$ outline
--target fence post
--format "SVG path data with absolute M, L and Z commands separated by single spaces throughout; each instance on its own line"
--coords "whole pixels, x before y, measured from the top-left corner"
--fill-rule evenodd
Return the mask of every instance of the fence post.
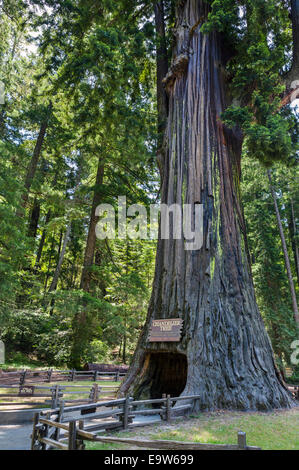
M 47 373 L 48 374 L 47 381 L 48 382 L 50 383 L 51 382 L 52 374 L 52 369 L 49 369 Z
M 70 421 L 69 423 L 69 427 L 68 444 L 68 450 L 76 450 L 76 433 L 77 435 L 76 428 L 76 421 Z
M 123 407 L 123 429 L 127 429 L 128 427 L 129 418 L 130 404 L 131 398 L 128 396 L 126 396 Z
M 84 430 L 84 420 L 79 420 L 79 428 L 80 430 Z
M 20 384 L 21 386 L 25 384 L 27 370 L 24 369 L 21 373 L 20 378 Z
M 171 421 L 171 404 L 170 395 L 167 395 L 166 400 L 166 421 L 169 422 Z
M 79 439 L 77 443 L 77 450 L 85 450 L 85 446 L 84 441 L 81 437 L 80 435 L 79 438 Z M 83 420 L 79 420 L 79 430 L 84 430 L 84 422 Z
M 95 384 L 93 384 L 90 391 L 89 400 L 92 404 L 93 403 L 97 402 L 99 398 L 98 386 L 95 382 Z
M 36 450 L 35 446 L 36 446 L 35 444 L 38 438 L 37 433 L 37 428 L 36 428 L 39 422 L 40 413 L 36 413 L 34 414 L 33 425 L 33 429 L 31 437 L 31 450 Z
M 59 423 L 61 423 L 63 419 L 64 411 L 64 401 L 62 400 L 59 405 L 60 410 L 59 408 L 58 416 L 56 421 Z M 58 441 L 59 441 L 60 435 L 60 428 L 56 428 L 54 435 L 55 436 L 54 439 Z
M 245 450 L 247 448 L 246 441 L 246 433 L 244 432 L 239 431 L 238 434 L 238 445 L 240 450 Z
M 163 392 L 162 397 L 164 400 L 163 405 L 162 403 L 161 407 L 163 411 L 161 413 L 161 418 L 162 420 L 166 420 L 166 394 L 164 393 Z
M 74 381 L 75 370 L 73 369 L 69 371 L 69 375 L 70 373 L 68 381 Z
M 42 437 L 43 437 L 47 438 L 49 435 L 49 425 L 47 424 L 43 424 L 42 429 Z M 51 412 L 47 412 L 46 417 L 47 420 L 50 420 L 51 416 Z M 41 445 L 41 450 L 46 450 L 46 448 L 47 444 L 43 443 Z
M 52 388 L 52 400 L 51 407 L 52 409 L 56 409 L 58 405 L 59 399 L 59 393 L 60 389 L 59 385 L 56 384 L 55 387 Z
M 119 371 L 117 371 L 115 379 L 116 382 L 120 381 L 119 380 Z
M 95 403 L 99 401 L 99 393 L 98 384 L 95 383 L 94 386 L 95 390 L 94 399 Z
M 94 372 L 94 382 L 97 382 L 98 371 L 96 369 Z

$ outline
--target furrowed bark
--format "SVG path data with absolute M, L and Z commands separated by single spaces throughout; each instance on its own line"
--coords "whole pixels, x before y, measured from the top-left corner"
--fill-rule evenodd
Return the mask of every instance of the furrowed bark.
M 157 43 L 156 50 L 157 78 L 156 76 L 157 86 L 157 100 L 158 122 L 158 142 L 157 161 L 161 177 L 162 180 L 163 174 L 164 158 L 165 150 L 163 147 L 163 137 L 165 130 L 167 120 L 168 108 L 168 98 L 163 84 L 163 80 L 168 71 L 168 58 L 166 41 L 164 15 L 164 2 L 163 1 L 156 3 L 154 8 L 155 12 L 156 39 Z
M 155 277 L 147 319 L 129 371 L 120 389 L 120 394 L 130 393 L 137 397 L 157 396 L 166 393 L 188 395 L 199 394 L 200 398 L 195 405 L 195 410 L 225 408 L 248 410 L 263 410 L 291 406 L 292 400 L 275 365 L 272 348 L 256 303 L 253 285 L 248 265 L 244 240 L 245 227 L 240 200 L 240 161 L 242 145 L 242 134 L 238 129 L 228 130 L 220 121 L 221 114 L 229 104 L 224 72 L 223 38 L 215 32 L 207 35 L 200 34 L 200 19 L 207 15 L 208 2 L 197 0 L 186 0 L 177 8 L 176 43 L 171 67 L 164 82 L 169 92 L 169 112 L 165 140 L 167 144 L 161 199 L 164 204 L 194 204 L 200 202 L 204 208 L 204 242 L 201 250 L 185 251 L 184 240 L 158 240 Z M 153 319 L 178 318 L 185 320 L 180 343 L 148 343 L 149 328 Z

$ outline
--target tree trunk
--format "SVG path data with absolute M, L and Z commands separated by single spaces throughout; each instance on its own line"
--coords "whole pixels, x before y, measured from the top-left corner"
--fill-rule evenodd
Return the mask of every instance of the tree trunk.
M 60 240 L 58 254 L 58 261 L 52 281 L 49 289 L 48 293 L 50 293 L 55 290 L 56 290 L 58 281 L 66 250 L 69 240 L 71 232 L 72 225 L 72 221 L 69 220 L 66 227 L 66 231 L 63 239 L 62 248 L 61 245 L 62 233 Z M 82 167 L 82 161 L 80 161 L 77 171 L 76 180 L 76 184 L 74 190 L 74 201 L 76 201 L 76 196 L 77 190 L 80 184 L 81 175 Z
M 296 222 L 294 208 L 294 204 L 292 198 L 290 200 L 290 210 L 289 229 L 290 237 L 292 248 L 293 253 L 296 272 L 297 280 L 298 286 L 299 284 L 299 253 L 296 236 L 297 234 L 296 226 Z
M 123 340 L 123 346 L 122 363 L 125 364 L 126 364 L 126 350 L 127 338 L 126 333 L 124 333 Z
M 290 0 L 291 8 L 292 33 L 293 35 L 293 48 L 292 67 L 287 77 L 287 86 L 290 86 L 292 82 L 299 79 L 299 0 Z
M 59 258 L 55 271 L 48 293 L 50 293 L 56 290 L 59 277 L 64 258 L 66 251 L 67 245 L 69 240 L 72 224 L 71 220 L 67 226 L 63 241 L 62 248 L 59 255 Z
M 39 219 L 40 213 L 40 205 L 39 201 L 35 198 L 31 212 L 28 230 L 28 236 L 34 238 L 36 238 L 38 226 Z
M 80 288 L 89 293 L 91 286 L 92 275 L 91 268 L 94 262 L 96 242 L 96 232 L 95 230 L 98 218 L 95 214 L 96 208 L 100 203 L 102 199 L 102 195 L 101 186 L 103 182 L 104 174 L 104 165 L 100 156 L 98 163 L 98 167 L 95 186 L 91 211 L 90 220 L 84 258 L 84 263 L 81 278 Z M 80 306 L 73 320 L 73 342 L 70 363 L 71 367 L 80 368 L 83 354 L 90 339 L 89 320 L 86 310 L 86 302 L 83 298 L 83 306 Z
M 162 147 L 163 136 L 165 129 L 167 119 L 168 103 L 168 98 L 162 82 L 168 71 L 168 58 L 165 33 L 164 8 L 164 2 L 161 1 L 156 3 L 154 8 L 155 12 L 156 38 L 156 49 L 157 79 L 156 77 L 157 85 L 157 100 L 158 122 L 158 148 Z
M 137 397 L 156 397 L 169 392 L 172 396 L 200 394 L 200 398 L 195 405 L 195 410 L 225 408 L 248 410 L 262 410 L 290 406 L 292 401 L 275 364 L 271 345 L 262 319 L 257 307 L 244 244 L 245 227 L 240 202 L 240 160 L 243 136 L 236 128 L 232 131 L 225 128 L 220 121 L 221 114 L 228 104 L 224 72 L 223 39 L 218 33 L 203 35 L 199 32 L 201 18 L 207 16 L 208 3 L 202 0 L 186 0 L 177 6 L 176 43 L 172 64 L 164 82 L 169 94 L 169 113 L 165 139 L 167 143 L 162 190 L 162 202 L 168 204 L 202 203 L 204 207 L 204 246 L 198 251 L 184 250 L 184 239 L 158 240 L 155 276 L 147 319 L 135 353 L 131 367 L 119 393 L 129 393 Z M 181 342 L 148 342 L 149 329 L 153 319 L 179 318 L 184 320 Z
M 271 173 L 268 169 L 268 175 L 271 193 L 273 198 L 276 216 L 279 232 L 281 240 L 285 263 L 289 283 L 292 302 L 294 317 L 294 319 L 299 329 L 299 315 L 297 302 L 295 289 L 292 275 L 289 257 L 287 247 L 286 241 L 282 224 L 276 196 L 272 183 Z
M 47 117 L 45 119 L 41 124 L 39 134 L 35 146 L 34 150 L 27 172 L 25 179 L 24 188 L 25 186 L 25 191 L 22 196 L 22 207 L 25 208 L 27 204 L 30 189 L 35 175 L 43 144 L 48 124 L 52 107 L 50 104 L 48 111 Z M 22 216 L 21 212 L 17 215 Z
M 94 262 L 95 249 L 96 245 L 96 230 L 95 230 L 98 219 L 95 214 L 96 208 L 100 203 L 102 199 L 102 195 L 101 186 L 103 184 L 104 172 L 104 166 L 100 157 L 99 159 L 96 180 L 91 211 L 88 233 L 86 244 L 84 259 L 83 269 L 81 279 L 80 288 L 89 293 L 92 275 L 91 268 Z
M 38 269 L 41 258 L 44 245 L 46 237 L 47 229 L 47 224 L 49 223 L 51 216 L 51 209 L 49 209 L 46 215 L 45 224 L 40 241 L 37 253 L 35 264 L 35 269 Z

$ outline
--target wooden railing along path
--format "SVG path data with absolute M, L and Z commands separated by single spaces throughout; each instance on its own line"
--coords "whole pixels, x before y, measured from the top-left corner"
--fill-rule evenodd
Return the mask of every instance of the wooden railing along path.
M 162 419 L 169 422 L 172 418 L 193 408 L 193 402 L 200 397 L 196 396 L 174 397 L 167 396 L 160 399 L 135 401 L 128 397 L 121 399 L 87 405 L 71 407 L 61 407 L 55 410 L 49 410 L 35 415 L 31 442 L 31 450 L 48 450 L 52 449 L 69 450 L 85 450 L 85 441 L 123 444 L 151 449 L 180 450 L 261 450 L 257 447 L 247 446 L 245 433 L 239 431 L 237 444 L 206 444 L 194 442 L 185 442 L 161 440 L 150 440 L 130 438 L 120 438 L 98 435 L 95 431 L 128 429 L 138 425 L 131 420 L 138 415 L 160 414 Z M 160 406 L 158 408 L 138 409 L 138 407 L 148 405 Z M 99 423 L 88 424 L 89 421 L 99 420 Z M 181 405 L 176 405 L 182 400 L 187 403 Z M 98 411 L 99 408 L 109 408 L 104 411 Z M 144 426 L 149 423 L 138 423 L 139 426 Z M 176 407 L 172 407 L 175 401 Z M 75 414 L 81 412 L 80 416 Z
M 132 427 L 142 426 L 156 422 L 161 422 L 160 418 L 153 421 L 133 423 L 133 419 L 137 416 L 148 416 L 159 415 L 164 420 L 168 422 L 175 416 L 190 411 L 193 406 L 193 401 L 199 398 L 199 395 L 184 397 L 171 397 L 168 395 L 158 399 L 133 401 L 130 397 L 82 405 L 65 407 L 63 402 L 57 409 L 47 410 L 35 414 L 32 438 L 32 449 L 47 449 L 48 444 L 52 448 L 63 448 L 60 443 L 65 444 L 66 436 L 63 436 L 62 440 L 57 438 L 62 430 L 69 432 L 70 423 L 76 423 L 71 425 L 72 429 L 78 425 L 80 430 L 91 433 L 98 431 L 125 430 Z M 44 440 L 52 439 L 51 445 Z M 180 401 L 186 401 L 187 399 L 188 403 L 179 404 Z M 174 408 L 171 406 L 176 403 Z M 52 438 L 56 435 L 56 439 Z
M 94 383 L 91 388 L 90 385 L 61 385 L 57 384 L 52 386 L 28 385 L 10 385 L 0 386 L 0 406 L 23 405 L 40 405 L 47 405 L 54 409 L 58 407 L 63 399 L 63 403 L 76 403 L 80 404 L 97 402 L 102 397 L 112 396 L 115 394 L 118 388 L 117 386 L 109 385 L 99 385 L 98 383 Z M 10 400 L 5 402 L 2 400 L 6 398 Z M 4 393 L 1 393 L 1 389 L 5 389 Z M 72 398 L 73 394 L 77 396 L 77 398 Z M 40 401 L 33 401 L 38 398 Z
M 20 385 L 41 383 L 48 383 L 62 381 L 70 381 L 70 382 L 83 380 L 95 382 L 100 381 L 115 381 L 117 382 L 123 378 L 126 373 L 117 371 L 115 372 L 101 372 L 97 370 L 82 371 L 70 370 L 32 370 L 26 369 L 21 371 L 12 371 L 10 372 L 0 371 L 0 385 L 13 385 L 18 384 Z

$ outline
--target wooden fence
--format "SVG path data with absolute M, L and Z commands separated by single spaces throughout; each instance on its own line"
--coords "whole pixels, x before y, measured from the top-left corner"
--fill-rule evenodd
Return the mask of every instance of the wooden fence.
M 68 448 L 74 449 L 74 439 L 71 438 L 72 445 L 68 441 L 70 435 L 75 433 L 77 441 L 84 431 L 86 437 L 89 433 L 93 436 L 93 440 L 97 440 L 98 436 L 93 432 L 98 431 L 125 430 L 133 427 L 142 426 L 156 422 L 161 422 L 161 418 L 165 421 L 170 422 L 173 417 L 184 414 L 192 409 L 194 400 L 199 399 L 199 395 L 179 397 L 171 397 L 168 395 L 158 399 L 133 401 L 133 398 L 128 397 L 120 399 L 87 404 L 83 405 L 65 407 L 63 403 L 57 409 L 47 410 L 35 414 L 32 436 L 31 450 L 47 450 L 51 448 L 57 448 L 61 449 Z M 153 421 L 134 423 L 133 420 L 136 416 L 153 416 L 158 414 L 160 418 Z M 83 448 L 81 443 L 76 442 L 76 449 Z M 60 435 L 62 430 L 67 432 L 62 436 Z M 80 430 L 80 436 L 76 431 Z
M 294 385 L 288 384 L 288 388 L 290 392 L 291 392 L 294 399 L 299 400 L 299 385 Z
M 199 398 L 199 396 L 185 397 L 173 397 L 167 396 L 160 399 L 136 401 L 128 397 L 122 399 L 87 405 L 71 407 L 64 407 L 54 410 L 49 410 L 35 415 L 31 440 L 31 450 L 48 450 L 52 449 L 69 450 L 84 450 L 86 441 L 128 445 L 152 449 L 171 450 L 261 450 L 257 447 L 247 446 L 245 433 L 239 431 L 237 444 L 205 444 L 194 442 L 186 442 L 159 440 L 150 440 L 130 438 L 120 438 L 98 435 L 95 431 L 128 429 L 137 426 L 131 421 L 137 414 L 146 415 L 159 413 L 164 420 L 169 421 L 179 414 L 184 413 L 193 407 L 193 401 Z M 143 405 L 160 406 L 156 409 L 137 409 Z M 178 402 L 182 400 L 186 403 L 178 407 Z M 87 424 L 94 420 L 101 421 L 95 424 Z M 104 411 L 98 411 L 99 408 L 110 408 Z M 152 423 L 138 423 L 142 426 Z M 171 406 L 176 401 L 176 407 Z M 75 415 L 80 412 L 81 416 Z M 109 417 L 111 421 L 106 421 Z
M 94 382 L 101 381 L 119 381 L 127 374 L 124 372 L 100 372 L 97 370 L 84 371 L 68 370 L 30 370 L 26 369 L 21 371 L 3 372 L 5 371 L 0 372 L 0 385 L 10 384 L 8 385 L 18 384 L 20 385 L 42 383 L 48 383 L 62 381 L 90 381 Z
M 115 386 L 106 385 L 99 386 L 98 383 L 94 383 L 91 388 L 89 385 L 59 385 L 57 384 L 49 387 L 37 385 L 12 385 L 0 386 L 0 390 L 3 389 L 10 390 L 15 393 L 4 392 L 6 393 L 0 393 L 0 405 L 2 406 L 23 404 L 21 405 L 50 405 L 52 409 L 57 408 L 63 399 L 63 403 L 82 403 L 97 402 L 101 396 L 106 397 L 117 392 L 117 387 Z M 5 398 L 11 399 L 7 402 L 1 401 Z M 76 395 L 78 397 L 72 399 L 72 395 Z M 38 398 L 43 400 L 35 401 L 33 400 Z M 24 401 L 25 398 L 29 401 Z

